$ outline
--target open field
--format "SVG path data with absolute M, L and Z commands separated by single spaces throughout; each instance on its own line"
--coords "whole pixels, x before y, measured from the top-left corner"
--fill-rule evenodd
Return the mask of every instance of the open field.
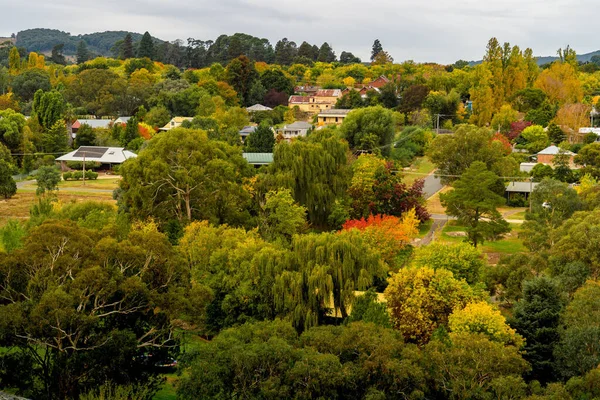
M 112 198 L 112 192 L 117 186 L 120 178 L 115 176 L 104 179 L 99 179 L 96 181 L 86 181 L 85 187 L 81 181 L 62 181 L 59 185 L 58 200 L 63 203 L 87 201 L 95 201 L 108 202 L 113 204 L 117 203 Z M 20 182 L 17 194 L 10 199 L 6 200 L 0 200 L 0 226 L 4 225 L 10 218 L 25 219 L 29 218 L 29 210 L 36 200 L 35 192 L 36 188 L 35 180 L 34 181 Z

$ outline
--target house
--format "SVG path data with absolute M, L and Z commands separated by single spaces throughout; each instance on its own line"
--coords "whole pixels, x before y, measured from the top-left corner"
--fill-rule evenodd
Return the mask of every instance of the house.
M 372 89 L 380 89 L 384 86 L 390 82 L 390 80 L 386 77 L 382 75 L 376 79 L 366 84 L 366 86 Z
M 341 125 L 346 117 L 352 110 L 342 109 L 333 109 L 326 111 L 324 111 L 318 114 L 318 126 L 331 125 Z
M 253 112 L 268 111 L 272 111 L 273 109 L 269 107 L 264 106 L 259 104 L 256 104 L 252 106 L 246 108 L 247 112 L 251 113 Z
M 281 129 L 279 131 L 287 141 L 288 140 L 298 137 L 305 137 L 310 129 L 314 126 L 307 122 L 301 121 L 297 121 L 293 123 L 286 125 Z
M 553 166 L 554 159 L 557 155 L 562 154 L 566 154 L 569 158 L 569 164 L 571 168 L 575 168 L 574 159 L 575 153 L 571 152 L 572 151 L 563 150 L 554 145 L 553 145 L 544 149 L 537 154 L 537 162 L 548 165 Z
M 319 89 L 311 96 L 304 96 L 292 95 L 288 100 L 288 106 L 292 108 L 297 106 L 300 111 L 312 114 L 317 114 L 322 111 L 328 110 L 334 107 L 337 101 L 342 95 L 342 89 Z
M 303 85 L 305 86 L 296 86 L 294 89 L 294 93 L 300 94 L 313 95 L 319 90 L 322 88 L 318 86 Z
M 125 117 L 121 117 L 117 118 L 114 122 L 114 124 L 119 124 L 126 125 L 128 122 L 132 117 L 131 116 L 127 116 Z
M 257 129 L 257 126 L 246 126 L 238 132 L 243 142 L 245 142 L 248 136 L 252 133 Z
M 595 135 L 599 137 L 595 140 L 597 141 L 600 141 L 600 128 L 592 127 L 581 127 L 579 130 L 579 134 L 580 136 L 584 136 L 590 133 L 592 133 L 597 134 Z
M 524 195 L 526 200 L 535 188 L 539 183 L 528 181 L 530 182 L 513 182 L 515 181 L 507 183 L 509 184 L 506 187 L 505 192 L 507 199 L 510 200 L 514 197 L 518 195 Z
M 167 131 L 181 126 L 184 121 L 191 121 L 194 119 L 191 117 L 175 117 L 171 119 L 171 121 L 161 128 L 159 128 L 159 131 Z
M 243 157 L 247 160 L 248 163 L 256 167 L 258 167 L 271 164 L 273 161 L 273 153 L 243 153 Z
M 81 146 L 76 150 L 55 159 L 60 162 L 62 170 L 66 170 L 66 161 L 76 161 L 81 162 L 85 161 L 90 162 L 96 162 L 111 166 L 115 164 L 121 164 L 128 159 L 137 157 L 137 154 L 120 147 L 110 147 L 88 146 Z
M 72 125 L 72 132 L 76 134 L 81 125 L 87 125 L 93 128 L 101 128 L 108 129 L 112 127 L 113 123 L 112 119 L 77 119 Z

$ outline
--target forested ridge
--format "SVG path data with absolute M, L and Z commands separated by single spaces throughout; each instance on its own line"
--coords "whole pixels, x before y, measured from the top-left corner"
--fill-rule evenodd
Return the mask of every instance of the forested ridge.
M 0 49 L 0 255 L 0 390 L 33 399 L 421 399 L 592 399 L 600 397 L 600 210 L 600 145 L 593 127 L 599 124 L 600 64 L 579 62 L 571 47 L 559 49 L 557 61 L 539 68 L 531 50 L 490 39 L 480 66 L 395 62 L 376 39 L 368 65 L 345 54 L 343 61 L 326 42 L 319 47 L 281 41 L 272 49 L 255 37 L 225 37 L 220 45 L 200 43 L 190 50 L 169 53 L 183 63 L 167 63 L 161 46 L 147 31 L 138 41 L 126 34 L 113 57 L 97 57 L 79 41 L 76 63 L 66 59 L 64 48 L 54 46 L 49 56 L 8 44 Z M 70 161 L 58 168 L 56 158 L 82 146 L 121 147 L 137 155 L 112 168 L 114 187 L 98 183 L 108 166 Z M 320 123 L 317 116 L 287 102 L 291 96 L 314 88 L 341 89 L 333 108 L 350 110 L 338 124 Z M 309 121 L 308 133 L 286 140 L 281 131 L 295 121 Z M 268 153 L 272 163 L 255 168 L 243 153 Z M 84 194 L 110 187 L 112 198 L 90 201 Z M 425 195 L 427 183 L 436 175 L 445 189 Z M 15 214 L 26 194 L 33 201 L 25 216 Z M 271 107 L 269 111 L 247 111 L 254 103 Z M 243 142 L 239 131 L 248 126 L 255 128 Z

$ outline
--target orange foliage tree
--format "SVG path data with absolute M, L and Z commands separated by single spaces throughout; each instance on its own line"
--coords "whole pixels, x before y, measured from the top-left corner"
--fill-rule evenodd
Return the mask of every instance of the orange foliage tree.
M 343 230 L 347 230 L 356 229 L 361 231 L 364 238 L 371 247 L 378 250 L 384 259 L 391 267 L 395 267 L 396 259 L 400 252 L 418 232 L 419 220 L 414 209 L 412 209 L 404 214 L 401 218 L 395 216 L 385 215 L 371 215 L 367 218 L 348 220 L 343 226 Z

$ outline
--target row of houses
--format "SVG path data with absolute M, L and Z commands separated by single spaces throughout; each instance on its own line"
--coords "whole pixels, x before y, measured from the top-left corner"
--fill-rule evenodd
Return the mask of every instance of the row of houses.
M 374 91 L 379 92 L 381 88 L 391 82 L 386 76 L 381 76 L 371 82 L 364 84 L 358 84 L 345 89 L 323 89 L 317 86 L 299 86 L 295 87 L 295 94 L 289 97 L 288 102 L 288 107 L 292 108 L 297 106 L 300 111 L 313 115 L 328 111 L 334 109 L 336 103 L 343 95 L 352 91 L 357 91 L 364 99 L 369 91 Z

